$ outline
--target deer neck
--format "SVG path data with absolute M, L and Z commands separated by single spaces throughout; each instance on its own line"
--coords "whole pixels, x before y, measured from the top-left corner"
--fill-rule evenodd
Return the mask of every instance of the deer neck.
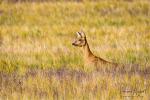
M 83 48 L 84 58 L 86 59 L 90 58 L 94 56 L 90 49 L 90 48 L 87 42 L 86 42 L 85 46 Z

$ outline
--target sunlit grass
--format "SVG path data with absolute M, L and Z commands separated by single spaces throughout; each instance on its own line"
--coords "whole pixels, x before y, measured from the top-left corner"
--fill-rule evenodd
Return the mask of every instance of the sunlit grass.
M 96 99 L 109 100 L 113 98 L 116 99 L 123 99 L 120 93 L 120 88 L 118 84 L 123 83 L 128 84 L 129 88 L 136 88 L 137 84 L 137 80 L 139 80 L 141 85 L 138 86 L 142 89 L 149 84 L 149 80 L 139 76 L 130 76 L 126 75 L 113 77 L 108 75 L 99 75 L 84 68 L 83 57 L 81 48 L 76 48 L 71 45 L 76 35 L 75 32 L 82 30 L 86 33 L 88 42 L 94 54 L 112 62 L 127 64 L 127 63 L 140 64 L 145 68 L 145 65 L 150 66 L 150 3 L 146 0 L 135 0 L 131 2 L 120 0 L 119 1 L 113 0 L 108 0 L 102 1 L 103 0 L 94 2 L 90 1 L 76 2 L 48 2 L 36 3 L 38 2 L 10 3 L 2 2 L 0 5 L 0 99 L 15 99 L 19 98 L 26 99 L 74 99 Z M 148 100 L 150 91 L 148 88 L 143 98 Z M 59 73 L 58 69 L 67 69 Z M 42 73 L 50 73 L 44 76 Z M 31 70 L 31 73 L 27 72 Z M 81 73 L 86 75 L 80 75 Z

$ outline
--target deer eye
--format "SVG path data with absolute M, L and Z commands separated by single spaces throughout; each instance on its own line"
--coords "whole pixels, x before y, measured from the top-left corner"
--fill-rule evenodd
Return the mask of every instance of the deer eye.
M 79 41 L 82 41 L 82 39 L 79 39 Z

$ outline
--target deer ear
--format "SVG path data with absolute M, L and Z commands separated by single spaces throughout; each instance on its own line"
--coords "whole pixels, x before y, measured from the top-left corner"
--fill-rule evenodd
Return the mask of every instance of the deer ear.
M 78 37 L 82 37 L 81 33 L 80 32 L 76 32 L 76 33 Z
M 82 31 L 80 33 L 82 37 L 86 37 L 85 33 Z

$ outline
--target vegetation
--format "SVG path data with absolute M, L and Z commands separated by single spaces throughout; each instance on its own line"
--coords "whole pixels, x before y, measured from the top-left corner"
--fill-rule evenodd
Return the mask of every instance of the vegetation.
M 3 1 L 0 2 L 0 99 L 52 99 L 63 99 L 68 100 L 77 99 L 85 99 L 89 100 L 94 99 L 100 100 L 121 99 L 127 98 L 126 94 L 122 91 L 127 90 L 140 92 L 138 91 L 143 90 L 139 95 L 128 92 L 127 95 L 131 95 L 131 99 L 143 99 L 147 100 L 150 99 L 150 87 L 149 89 L 150 80 L 149 76 L 131 75 L 126 74 L 124 75 L 112 75 L 108 73 L 99 73 L 95 71 L 88 71 L 83 65 L 83 61 L 81 49 L 72 46 L 72 42 L 76 34 L 74 33 L 82 29 L 86 34 L 91 50 L 97 55 L 109 61 L 126 64 L 129 63 L 143 65 L 140 67 L 150 66 L 150 2 L 147 0 L 111 0 L 89 1 L 76 2 L 72 1 L 65 2 L 61 0 L 57 2 L 28 2 L 10 3 Z

